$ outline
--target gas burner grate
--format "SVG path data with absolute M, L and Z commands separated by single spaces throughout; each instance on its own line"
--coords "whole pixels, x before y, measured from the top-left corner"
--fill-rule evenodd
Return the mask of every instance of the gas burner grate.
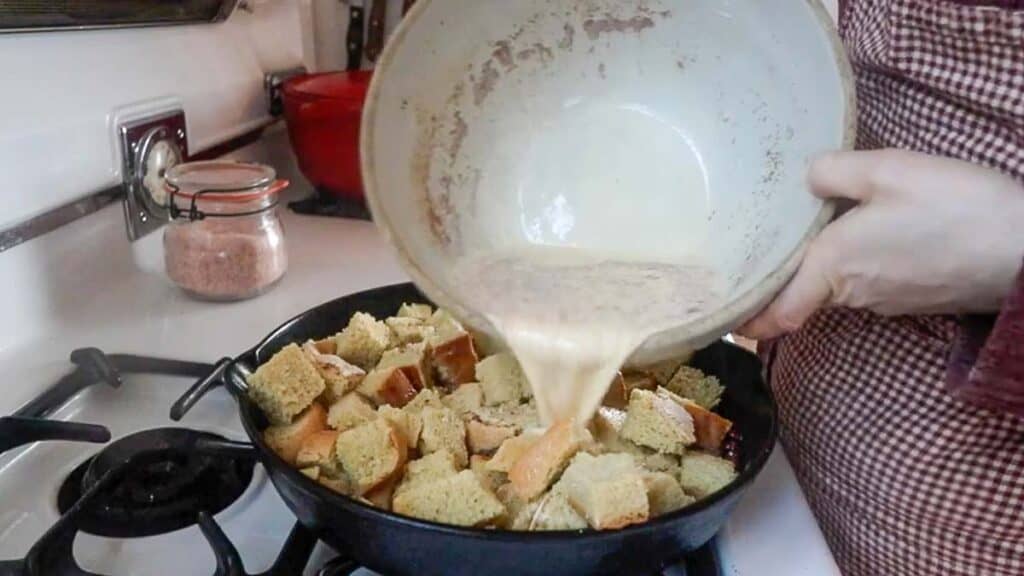
M 313 196 L 289 203 L 289 208 L 297 214 L 371 221 L 372 219 L 369 211 L 365 204 L 357 201 L 338 198 L 325 191 L 318 191 Z
M 254 455 L 248 445 L 239 445 L 212 434 L 177 428 L 164 428 L 140 432 L 118 440 L 73 470 L 62 484 L 57 496 L 57 504 L 61 514 L 66 512 L 113 466 L 125 466 L 126 470 L 115 483 L 97 497 L 96 504 L 79 519 L 79 530 L 99 536 L 124 538 L 153 536 L 193 525 L 200 510 L 216 514 L 239 498 L 251 482 L 254 468 Z

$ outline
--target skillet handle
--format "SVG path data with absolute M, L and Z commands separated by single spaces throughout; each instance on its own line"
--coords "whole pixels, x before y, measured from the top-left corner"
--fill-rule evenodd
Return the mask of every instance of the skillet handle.
M 170 418 L 176 422 L 181 420 L 203 396 L 212 389 L 225 383 L 224 375 L 229 366 L 234 362 L 231 358 L 223 358 L 215 364 L 211 372 L 198 381 L 183 394 L 172 406 L 170 410 Z
M 257 460 L 258 456 L 258 450 L 252 443 L 214 438 L 198 438 L 195 443 L 194 449 L 202 453 L 230 459 Z
M 358 563 L 351 559 L 344 556 L 340 556 L 330 561 L 326 564 L 317 572 L 317 576 L 348 576 L 358 571 L 361 567 Z

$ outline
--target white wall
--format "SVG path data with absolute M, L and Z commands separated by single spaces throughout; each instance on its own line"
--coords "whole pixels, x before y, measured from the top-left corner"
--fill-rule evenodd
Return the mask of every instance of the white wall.
M 252 14 L 238 10 L 223 24 L 99 31 L 71 31 L 0 35 L 0 70 L 5 70 L 0 95 L 0 206 L 0 228 L 120 182 L 120 156 L 116 145 L 114 120 L 119 109 L 141 103 L 178 103 L 186 110 L 191 150 L 197 150 L 224 141 L 266 120 L 268 108 L 263 95 L 263 74 L 268 71 L 294 66 L 305 61 L 300 2 L 293 0 L 257 0 Z

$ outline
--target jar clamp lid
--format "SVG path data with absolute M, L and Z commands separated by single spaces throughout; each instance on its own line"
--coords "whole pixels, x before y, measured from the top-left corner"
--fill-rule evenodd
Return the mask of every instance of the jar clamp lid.
M 290 184 L 287 180 L 276 179 L 276 173 L 273 168 L 262 164 L 216 160 L 179 164 L 167 171 L 166 184 L 170 197 L 169 208 L 172 219 L 200 220 L 209 217 L 234 217 L 252 215 L 274 209 L 278 202 L 275 195 Z M 238 211 L 227 210 L 216 213 L 205 212 L 199 209 L 198 202 L 214 202 L 221 205 L 240 204 Z M 261 199 L 269 200 L 256 208 L 250 208 L 248 204 Z M 189 205 L 184 213 L 178 203 L 178 198 Z

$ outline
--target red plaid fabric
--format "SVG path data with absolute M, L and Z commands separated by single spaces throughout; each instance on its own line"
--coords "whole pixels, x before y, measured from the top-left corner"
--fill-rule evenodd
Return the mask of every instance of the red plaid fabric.
M 1024 420 L 1010 414 L 986 411 L 949 395 L 945 382 L 947 359 L 959 325 L 949 317 L 885 318 L 863 312 L 835 308 L 819 314 L 800 332 L 769 345 L 767 369 L 783 414 L 782 441 L 842 570 L 848 576 L 1024 576 Z M 860 148 L 896 147 L 968 160 L 999 169 L 1024 181 L 1024 1 L 1012 0 L 981 2 L 937 0 L 849 0 L 841 5 L 841 30 L 856 71 L 860 110 Z

